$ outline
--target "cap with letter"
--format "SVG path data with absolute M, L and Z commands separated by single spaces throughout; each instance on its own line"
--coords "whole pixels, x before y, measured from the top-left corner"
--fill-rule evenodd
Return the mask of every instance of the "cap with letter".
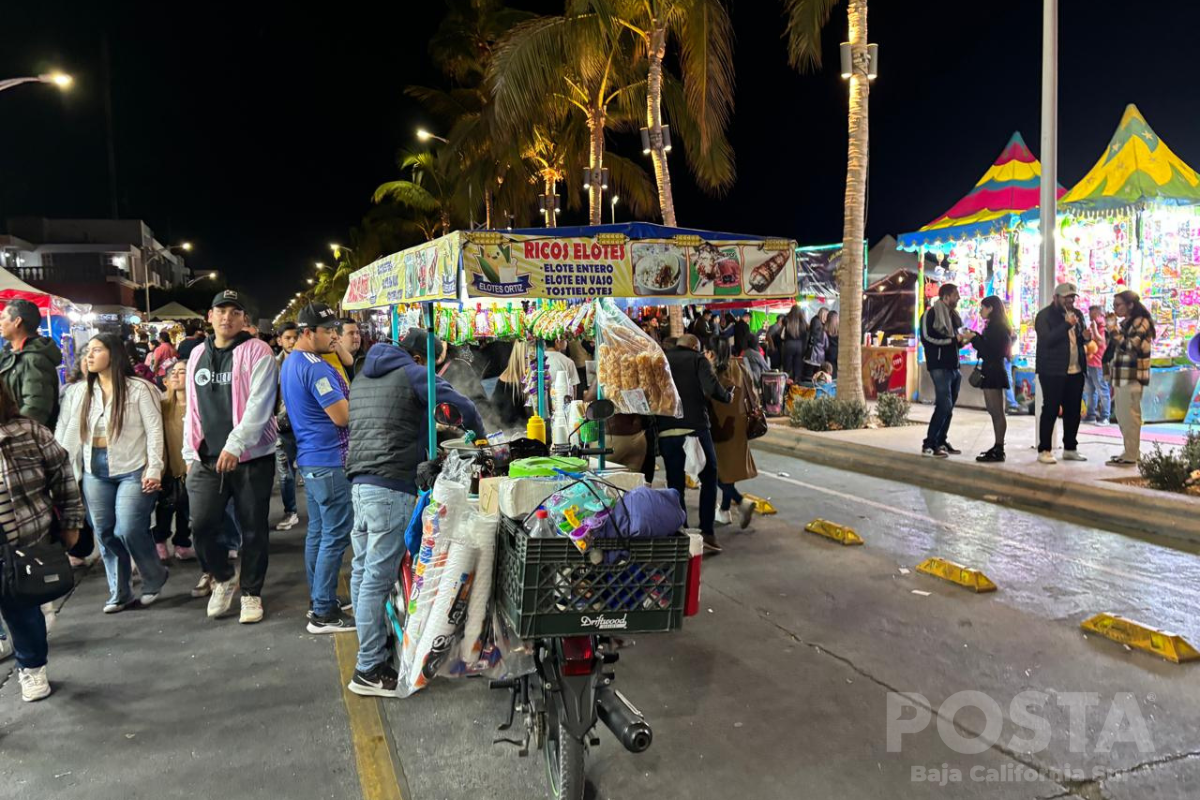
M 244 311 L 245 307 L 239 296 L 237 291 L 231 289 L 227 289 L 218 293 L 213 299 L 211 304 L 211 308 L 216 308 L 222 306 L 230 305 Z
M 297 316 L 296 325 L 301 331 L 319 328 L 335 328 L 341 326 L 341 321 L 334 310 L 328 305 L 321 303 L 311 303 L 300 309 Z

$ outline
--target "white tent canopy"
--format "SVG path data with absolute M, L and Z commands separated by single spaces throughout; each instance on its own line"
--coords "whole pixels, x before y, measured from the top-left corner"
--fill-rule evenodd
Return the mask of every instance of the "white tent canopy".
M 150 318 L 160 320 L 178 320 L 205 319 L 201 315 L 197 313 L 177 302 L 170 302 L 150 312 Z
M 6 269 L 0 268 L 0 291 L 12 290 L 42 294 L 48 293 L 30 285 L 20 279 Z

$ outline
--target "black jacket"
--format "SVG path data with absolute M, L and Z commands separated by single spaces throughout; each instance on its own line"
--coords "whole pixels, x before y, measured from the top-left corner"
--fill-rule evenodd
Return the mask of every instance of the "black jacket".
M 1035 319 L 1035 328 L 1037 336 L 1036 371 L 1038 375 L 1057 376 L 1067 376 L 1069 367 L 1070 349 L 1069 327 L 1066 321 L 1065 314 L 1061 308 L 1052 305 L 1040 310 Z M 1076 345 L 1078 352 L 1078 365 L 1082 373 L 1086 371 L 1085 336 L 1086 328 L 1083 321 L 1083 315 L 1076 311 Z
M 702 354 L 687 348 L 675 347 L 666 351 L 666 356 L 683 408 L 683 418 L 658 417 L 659 430 L 665 431 L 675 429 L 706 430 L 710 428 L 707 402 L 710 398 L 726 404 L 732 401 L 732 393 L 718 382 L 711 364 Z
M 943 302 L 939 299 L 934 302 L 922 317 L 920 327 L 920 336 L 925 355 L 926 366 L 930 370 L 940 369 L 959 370 L 958 354 L 961 347 L 958 331 L 962 323 L 957 311 L 947 308 L 939 315 L 938 307 Z
M 427 420 L 427 370 L 415 362 L 408 353 L 395 345 L 379 342 L 368 352 L 362 372 L 354 379 L 350 395 L 349 416 L 350 440 L 346 471 L 352 482 L 370 484 L 415 494 L 416 467 L 427 458 L 428 427 Z M 458 392 L 443 378 L 436 378 L 436 400 L 456 406 L 463 415 L 464 427 L 481 436 L 486 432 L 474 404 Z
M 970 343 L 979 353 L 983 378 L 982 389 L 1009 389 L 1010 381 L 1004 362 L 1011 350 L 1011 334 L 1001 326 L 987 326 L 984 330 L 975 336 Z

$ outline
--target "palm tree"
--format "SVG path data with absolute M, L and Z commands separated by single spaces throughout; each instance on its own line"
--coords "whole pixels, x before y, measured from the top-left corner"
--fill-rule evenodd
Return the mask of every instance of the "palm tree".
M 399 165 L 402 172 L 410 171 L 412 179 L 386 182 L 375 190 L 373 201 L 378 204 L 390 199 L 415 212 L 413 221 L 427 240 L 449 233 L 453 224 L 457 224 L 463 217 L 463 174 L 451 160 L 441 156 L 443 151 L 401 152 Z
M 662 108 L 665 88 L 676 132 L 681 138 L 692 171 L 700 187 L 717 192 L 731 187 L 735 177 L 733 150 L 725 136 L 733 106 L 734 73 L 733 58 L 733 31 L 726 8 L 720 0 L 575 0 L 573 6 L 578 12 L 590 6 L 604 22 L 629 29 L 640 41 L 647 55 L 647 74 L 645 123 L 648 130 L 652 162 L 663 220 L 669 226 L 677 225 L 664 139 Z M 678 50 L 682 91 L 670 92 L 675 88 L 663 68 L 668 46 L 673 40 Z
M 853 67 L 849 82 L 849 140 L 844 212 L 843 248 L 839 286 L 842 328 L 851 335 L 841 337 L 838 369 L 840 374 L 852 377 L 838 382 L 838 397 L 865 402 L 861 376 L 861 345 L 864 237 L 868 152 L 868 98 L 869 94 L 868 63 L 867 0 L 846 0 L 849 40 Z M 839 0 L 783 0 L 787 25 L 785 34 L 790 65 L 801 72 L 821 67 L 820 46 L 821 31 Z
M 545 119 L 549 110 L 564 104 L 580 112 L 588 130 L 588 169 L 594 172 L 604 167 L 607 157 L 611 180 L 620 193 L 634 201 L 639 193 L 636 178 L 639 169 L 630 162 L 605 153 L 605 130 L 633 130 L 638 118 L 634 102 L 639 90 L 644 91 L 645 83 L 635 67 L 642 56 L 628 32 L 603 23 L 597 15 L 573 15 L 542 17 L 518 26 L 497 46 L 489 70 L 489 80 L 493 88 L 498 121 L 506 130 L 514 132 L 529 131 L 532 121 Z M 601 224 L 601 185 L 593 180 L 589 190 L 589 223 Z M 572 170 L 568 169 L 568 185 L 572 184 Z

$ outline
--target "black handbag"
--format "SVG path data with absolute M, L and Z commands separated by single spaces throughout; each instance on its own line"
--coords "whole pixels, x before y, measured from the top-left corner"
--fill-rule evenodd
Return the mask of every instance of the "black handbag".
M 974 369 L 968 377 L 968 383 L 975 388 L 981 388 L 984 382 L 984 374 L 980 365 L 976 365 Z
M 0 595 L 8 602 L 28 606 L 35 606 L 54 601 L 68 594 L 74 587 L 74 577 L 66 550 L 56 542 L 47 540 L 37 544 L 27 545 L 14 545 L 6 543 L 0 546 Z

